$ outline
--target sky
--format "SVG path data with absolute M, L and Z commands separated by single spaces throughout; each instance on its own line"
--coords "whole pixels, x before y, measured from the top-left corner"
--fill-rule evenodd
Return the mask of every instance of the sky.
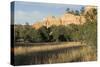
M 70 8 L 70 10 L 79 10 L 83 7 L 85 6 L 79 5 L 74 5 L 66 4 L 62 4 L 48 3 L 43 3 L 33 2 L 29 2 L 15 1 L 14 4 L 14 9 L 15 10 L 11 9 L 11 12 L 14 12 L 14 23 L 17 24 L 25 24 L 27 22 L 30 24 L 34 24 L 36 22 L 44 20 L 42 19 L 48 16 L 54 16 L 58 17 L 63 15 L 66 11 L 64 11 L 68 8 Z

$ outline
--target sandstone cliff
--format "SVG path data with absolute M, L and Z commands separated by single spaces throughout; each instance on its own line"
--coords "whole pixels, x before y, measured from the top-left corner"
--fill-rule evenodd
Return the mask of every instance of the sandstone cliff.
M 61 25 L 65 25 L 74 24 L 78 25 L 83 24 L 86 22 L 86 17 L 85 19 L 84 15 L 75 15 L 70 13 L 65 13 L 65 14 L 59 17 L 51 16 L 47 16 L 49 17 L 44 18 L 43 22 L 38 22 L 34 24 L 33 25 L 32 27 L 36 29 L 38 29 L 43 26 L 46 26 L 47 28 L 53 25 L 58 25 L 56 26 Z M 84 14 L 87 12 L 88 12 L 93 8 L 95 7 L 90 6 L 86 6 L 84 9 Z

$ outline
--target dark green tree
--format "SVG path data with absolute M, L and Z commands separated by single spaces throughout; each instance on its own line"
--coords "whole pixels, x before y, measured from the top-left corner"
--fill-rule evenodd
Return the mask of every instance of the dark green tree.
M 67 8 L 66 11 L 67 13 L 70 12 L 70 8 Z
M 19 41 L 23 40 L 23 36 L 24 38 L 23 33 L 24 35 L 23 30 L 23 25 L 15 25 L 14 27 L 14 31 L 15 41 Z
M 46 26 L 42 26 L 38 31 L 38 32 L 41 36 L 42 41 L 44 42 L 48 42 L 49 40 L 49 32 Z
M 75 10 L 75 15 L 80 15 L 80 12 L 77 10 Z
M 83 6 L 80 10 L 80 14 L 83 14 L 84 12 L 84 8 Z
M 57 26 L 55 25 L 53 25 L 49 28 L 50 34 L 49 33 L 50 37 L 52 37 L 51 41 L 55 41 L 58 42 L 59 40 L 58 39 L 59 35 L 59 31 Z
M 27 23 L 24 25 L 24 33 L 23 31 L 24 35 L 23 33 L 25 42 L 40 42 L 41 40 L 41 39 L 40 35 L 36 29 L 32 28 L 32 26 Z

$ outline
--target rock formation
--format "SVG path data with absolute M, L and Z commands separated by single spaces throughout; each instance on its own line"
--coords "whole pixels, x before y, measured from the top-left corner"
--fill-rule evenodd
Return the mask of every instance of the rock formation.
M 47 28 L 53 25 L 58 25 L 56 26 L 61 25 L 65 25 L 74 24 L 78 25 L 83 24 L 87 21 L 86 20 L 84 16 L 85 15 L 76 15 L 69 13 L 65 13 L 65 14 L 59 17 L 51 16 L 47 16 L 49 17 L 44 18 L 43 22 L 38 22 L 34 24 L 33 25 L 32 27 L 36 29 L 38 29 L 43 26 L 46 26 Z M 88 6 L 84 8 L 84 14 L 90 10 L 91 9 L 95 7 L 89 6 Z

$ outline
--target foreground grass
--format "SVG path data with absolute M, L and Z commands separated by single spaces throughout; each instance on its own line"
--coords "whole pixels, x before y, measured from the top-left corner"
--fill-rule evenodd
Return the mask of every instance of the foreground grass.
M 24 54 L 32 52 L 37 52 L 48 51 L 60 49 L 67 48 L 80 46 L 84 46 L 86 44 L 81 44 L 81 42 L 62 42 L 62 43 L 50 45 L 46 45 L 34 46 L 29 46 L 31 47 L 26 46 L 22 47 L 24 46 L 15 47 L 14 50 L 15 55 Z M 49 44 L 51 44 L 50 42 Z M 41 44 L 41 43 L 40 42 L 40 44 Z M 43 43 L 42 42 L 42 44 L 43 44 Z M 44 44 L 45 44 L 45 43 L 44 42 Z
M 14 57 L 15 61 L 15 65 L 21 65 L 34 64 L 38 64 L 53 63 L 59 63 L 68 62 L 72 62 L 87 61 L 91 61 L 96 60 L 96 54 L 92 48 L 90 47 L 92 46 L 88 46 L 84 44 L 82 44 L 79 42 L 67 42 L 69 43 L 63 42 L 65 43 L 61 43 L 57 45 L 58 44 L 54 45 L 47 45 L 28 47 L 19 47 L 15 48 L 15 59 Z

